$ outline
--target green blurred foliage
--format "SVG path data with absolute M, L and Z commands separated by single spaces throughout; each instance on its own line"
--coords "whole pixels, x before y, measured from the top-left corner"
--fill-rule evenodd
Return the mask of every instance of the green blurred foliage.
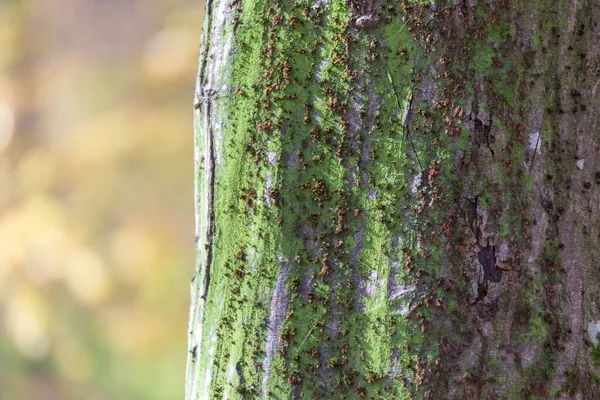
M 0 399 L 174 399 L 183 397 L 190 281 L 193 269 L 193 191 L 192 100 L 204 6 L 202 0 L 0 0 Z

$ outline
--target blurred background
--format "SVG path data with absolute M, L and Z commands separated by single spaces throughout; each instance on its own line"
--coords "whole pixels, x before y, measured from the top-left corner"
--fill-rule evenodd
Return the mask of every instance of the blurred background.
M 204 0 L 0 0 L 0 399 L 94 399 L 178 399 L 183 397 L 190 281 L 194 267 L 192 102 L 204 7 Z

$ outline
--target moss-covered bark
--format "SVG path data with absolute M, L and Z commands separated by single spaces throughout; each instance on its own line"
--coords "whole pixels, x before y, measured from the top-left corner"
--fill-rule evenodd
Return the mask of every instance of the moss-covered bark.
M 208 0 L 196 96 L 197 269 L 193 281 L 186 399 L 390 399 L 599 398 L 600 352 L 594 335 L 600 326 L 600 249 L 600 170 L 597 90 L 600 82 L 600 8 L 594 0 L 494 1 Z

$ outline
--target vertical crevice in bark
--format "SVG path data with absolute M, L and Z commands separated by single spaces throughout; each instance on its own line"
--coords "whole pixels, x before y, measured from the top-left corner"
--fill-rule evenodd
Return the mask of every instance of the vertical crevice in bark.
M 208 165 L 206 171 L 208 178 L 208 191 L 206 200 L 208 211 L 208 223 L 206 235 L 207 237 L 207 242 L 205 246 L 206 252 L 206 257 L 204 263 L 204 280 L 200 299 L 203 300 L 208 296 L 208 290 L 210 286 L 211 268 L 213 249 L 213 242 L 215 231 L 215 214 L 214 210 L 215 204 L 214 196 L 215 188 L 215 148 L 213 132 L 211 124 L 211 105 L 209 100 L 206 104 L 206 122 L 208 129 L 207 135 L 208 139 Z

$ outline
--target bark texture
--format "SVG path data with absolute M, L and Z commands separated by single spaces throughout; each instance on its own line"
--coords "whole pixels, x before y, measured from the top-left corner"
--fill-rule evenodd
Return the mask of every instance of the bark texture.
M 192 286 L 186 399 L 519 399 L 524 398 L 599 399 L 600 351 L 596 337 L 600 324 L 600 132 L 598 128 L 600 68 L 600 3 L 594 0 L 401 1 L 351 0 L 208 0 L 195 100 L 197 264 Z

